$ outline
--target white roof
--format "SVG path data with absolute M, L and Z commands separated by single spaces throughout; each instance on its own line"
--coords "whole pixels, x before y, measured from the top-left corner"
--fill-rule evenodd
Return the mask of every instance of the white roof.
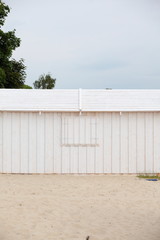
M 41 90 L 33 89 L 0 89 L 0 111 L 81 111 L 113 111 L 160 111 L 160 90 L 108 90 L 74 89 L 71 90 L 67 89 Z

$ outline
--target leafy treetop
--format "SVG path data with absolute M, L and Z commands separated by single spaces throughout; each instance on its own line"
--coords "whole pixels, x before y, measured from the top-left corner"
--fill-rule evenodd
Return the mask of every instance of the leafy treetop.
M 10 7 L 0 0 L 0 88 L 22 88 L 24 84 L 26 75 L 25 71 L 26 67 L 24 64 L 24 60 L 20 58 L 19 62 L 14 59 L 10 59 L 14 50 L 18 47 L 20 46 L 20 42 L 21 42 L 20 38 L 17 38 L 15 34 L 15 30 L 6 32 L 5 33 L 2 29 L 3 24 L 4 26 L 5 19 L 10 11 Z
M 44 74 L 40 76 L 38 80 L 36 80 L 33 84 L 35 89 L 53 89 L 55 87 L 56 79 L 52 78 L 50 74 Z

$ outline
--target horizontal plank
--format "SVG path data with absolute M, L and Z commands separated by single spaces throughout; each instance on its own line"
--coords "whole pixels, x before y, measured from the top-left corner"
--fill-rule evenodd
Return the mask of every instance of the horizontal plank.
M 18 89 L 0 89 L 0 96 L 1 102 L 0 107 L 0 111 L 41 111 L 48 112 L 46 111 L 62 112 L 87 111 L 107 112 L 111 111 L 115 112 L 122 111 L 160 111 L 160 90 L 108 90 L 100 89 L 102 90 L 84 89 L 56 89 L 52 90 Z

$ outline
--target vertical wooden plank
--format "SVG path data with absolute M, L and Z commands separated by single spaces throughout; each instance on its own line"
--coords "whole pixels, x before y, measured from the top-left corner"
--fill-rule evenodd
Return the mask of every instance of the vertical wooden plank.
M 4 172 L 3 171 L 3 115 L 2 114 L 4 113 L 0 112 L 0 173 Z
M 79 156 L 78 147 L 77 146 L 74 146 L 70 147 L 70 173 L 78 173 L 78 154 Z
M 87 164 L 86 169 L 87 167 L 86 172 L 89 173 L 94 173 L 95 171 L 95 149 L 96 147 L 90 145 L 91 143 L 91 120 L 92 114 L 90 113 L 88 113 L 86 117 L 86 142 L 88 145 L 86 149 L 86 160 Z
M 69 128 L 68 137 L 69 142 L 70 146 L 69 144 L 67 155 L 68 153 L 68 159 L 69 173 L 73 173 L 73 171 L 75 163 L 74 164 L 75 159 L 74 157 L 76 156 L 74 150 L 73 150 L 74 146 L 73 148 L 74 144 L 74 133 L 75 135 L 74 128 L 74 122 L 73 120 L 75 116 L 75 113 L 70 113 L 68 121 L 69 124 Z M 73 151 L 73 154 L 72 152 Z
M 70 173 L 70 146 L 62 146 L 62 173 Z
M 129 130 L 128 128 L 129 134 L 129 164 L 128 162 L 129 168 L 129 173 L 136 173 L 137 171 L 137 114 L 135 113 L 129 113 Z M 141 128 L 141 124 L 142 125 L 143 121 L 144 120 L 139 120 L 139 123 L 138 128 Z M 140 145 L 141 147 L 142 140 L 138 141 L 141 142 Z M 142 132 L 143 134 L 143 130 L 142 128 Z M 140 154 L 139 159 L 141 156 Z M 141 117 L 138 118 L 141 119 Z M 142 123 L 140 122 L 142 121 Z
M 54 113 L 54 172 L 57 173 L 61 173 L 62 167 L 62 117 L 64 113 Z
M 67 121 L 65 117 L 62 117 L 62 145 L 68 144 L 67 143 L 65 137 L 67 134 L 66 130 L 67 132 Z
M 21 145 L 20 136 L 20 114 L 18 113 L 12 113 L 12 132 L 11 134 L 12 142 L 11 146 L 12 144 L 12 173 L 20 173 L 21 166 L 20 165 L 20 150 L 21 146 L 19 145 Z
M 154 163 L 153 170 L 154 168 L 154 173 L 160 173 L 160 113 L 154 113 Z
M 120 167 L 120 113 L 112 113 L 112 173 L 119 173 Z
M 70 173 L 78 173 L 78 154 L 79 154 L 78 150 L 78 146 L 76 145 L 76 141 L 78 133 L 79 132 L 75 132 L 75 130 L 76 130 L 80 131 L 79 130 L 78 126 L 75 126 L 76 123 L 77 125 L 77 121 L 74 120 L 78 118 L 78 117 L 77 113 L 72 113 L 71 116 L 71 123 L 72 129 L 71 127 L 70 137 L 72 140 L 72 144 L 70 148 Z
M 45 122 L 44 122 L 45 120 L 44 115 L 45 117 L 44 113 L 40 113 L 40 115 L 38 112 L 37 117 L 37 141 L 36 139 L 37 143 L 37 172 L 40 173 L 44 173 L 45 165 L 45 161 L 44 154 L 45 150 L 44 148 L 45 144 L 44 140 L 45 132 Z
M 81 113 L 84 115 L 79 115 L 79 173 L 86 173 L 87 171 L 87 160 L 86 145 L 85 146 L 86 142 L 86 115 L 85 113 Z
M 29 173 L 37 173 L 37 117 L 38 113 L 29 113 Z
M 96 141 L 93 142 L 96 143 L 97 141 L 97 146 L 95 146 L 96 151 L 95 168 L 95 172 L 98 173 L 104 173 L 104 157 L 103 153 L 104 143 L 103 141 L 104 137 L 104 128 L 103 130 L 104 122 L 103 115 L 104 115 L 103 113 L 99 113 L 95 116 L 92 116 L 96 119 L 95 130 L 96 130 L 95 137 Z
M 72 125 L 74 125 L 73 121 L 74 115 L 74 113 L 70 113 L 68 117 L 68 144 L 73 145 L 74 141 L 74 126 Z
M 85 146 L 80 146 L 79 149 L 79 163 L 78 172 L 81 173 L 86 173 L 87 171 L 87 157 L 86 159 L 87 155 L 86 148 Z
M 137 113 L 137 173 L 144 173 L 145 171 L 145 118 L 144 113 Z
M 112 132 L 111 130 L 112 128 L 111 113 L 104 113 L 104 173 L 111 173 L 112 171 L 112 136 L 111 138 Z
M 20 113 L 20 143 L 21 141 L 20 147 L 20 151 L 21 157 L 20 155 L 21 163 L 21 173 L 28 173 L 29 171 L 29 147 L 28 149 L 29 143 L 29 127 L 28 123 L 29 119 L 28 114 L 30 113 Z
M 84 145 L 86 142 L 86 123 L 85 125 L 86 116 L 84 115 L 79 115 L 79 143 L 80 145 Z M 84 114 L 83 112 L 82 114 Z
M 99 113 L 97 117 L 96 118 L 96 114 L 90 113 L 91 117 L 89 118 L 91 119 L 90 124 L 90 144 L 94 144 L 93 145 L 97 143 L 98 140 L 99 142 L 98 136 L 99 138 L 98 133 L 99 135 L 98 130 L 99 129 L 97 129 L 99 125 L 98 126 L 99 117 L 98 119 Z
M 121 146 L 121 152 L 120 150 L 121 156 L 120 155 L 121 163 L 121 167 L 120 172 L 123 173 L 128 173 L 129 171 L 128 160 L 129 162 L 129 150 L 128 152 L 129 144 L 128 139 L 129 119 L 129 114 L 127 113 L 122 113 L 120 116 L 121 122 L 120 120 L 121 126 L 121 132 L 120 136 Z
M 54 114 L 52 113 L 45 113 L 45 140 L 44 144 L 45 154 L 45 173 L 53 173 L 54 171 L 54 139 Z
M 12 114 L 8 112 L 4 112 L 3 115 L 3 172 L 6 173 L 11 173 L 12 163 L 12 140 L 11 133 L 12 135 L 11 126 L 12 117 L 11 119 Z
M 73 126 L 74 136 L 74 145 L 77 145 L 78 148 L 78 144 L 80 143 L 80 135 L 79 130 L 80 132 L 79 121 L 80 121 L 79 118 L 79 113 L 77 114 L 75 114 L 73 122 Z
M 63 121 L 64 125 L 64 143 L 65 145 L 69 144 L 68 133 L 69 135 L 69 117 L 68 119 L 69 114 L 67 113 L 65 113 L 61 115 L 63 116 L 64 114 L 64 117 L 62 117 L 62 121 Z
M 65 145 L 62 145 L 61 150 L 62 148 L 62 163 L 61 170 L 62 168 L 62 173 L 69 173 L 70 164 L 69 163 L 69 150 L 70 152 L 69 148 L 70 148 L 69 144 L 71 144 L 69 137 L 70 127 L 71 129 L 69 118 L 70 118 L 70 114 L 68 113 L 63 113 L 62 118 L 63 119 L 64 117 L 65 121 L 64 120 L 65 124 L 65 131 L 64 135 L 65 141 Z M 62 121 L 63 123 L 63 120 Z
M 145 113 L 146 117 L 145 120 L 146 118 L 146 135 L 145 133 L 146 137 L 146 172 L 149 173 L 153 173 L 153 113 Z
M 88 143 L 88 145 L 91 144 L 91 133 L 92 135 L 91 130 L 91 125 L 92 121 L 91 123 L 92 119 L 92 113 L 86 113 L 85 125 L 86 133 L 85 140 L 87 145 Z
M 86 168 L 86 172 L 89 173 L 95 173 L 95 159 L 96 157 L 95 152 L 95 148 L 97 147 L 89 146 L 86 148 L 86 164 L 87 164 Z

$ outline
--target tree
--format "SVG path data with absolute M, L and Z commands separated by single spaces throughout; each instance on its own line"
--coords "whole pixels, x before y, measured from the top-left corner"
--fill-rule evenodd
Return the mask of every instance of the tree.
M 32 89 L 32 87 L 28 85 L 24 84 L 22 88 L 25 89 Z
M 25 70 L 26 66 L 24 65 L 24 61 L 25 60 L 21 59 L 18 61 L 14 60 L 16 59 L 11 59 L 12 54 L 15 49 L 20 46 L 20 44 L 21 40 L 15 36 L 15 30 L 6 32 L 2 31 L 2 26 L 4 25 L 5 19 L 10 11 L 10 10 L 9 6 L 4 3 L 0 0 L 0 88 L 22 88 L 24 84 L 26 76 Z
M 55 87 L 56 79 L 52 78 L 50 74 L 44 74 L 40 76 L 38 80 L 36 80 L 33 84 L 35 89 L 53 89 Z

